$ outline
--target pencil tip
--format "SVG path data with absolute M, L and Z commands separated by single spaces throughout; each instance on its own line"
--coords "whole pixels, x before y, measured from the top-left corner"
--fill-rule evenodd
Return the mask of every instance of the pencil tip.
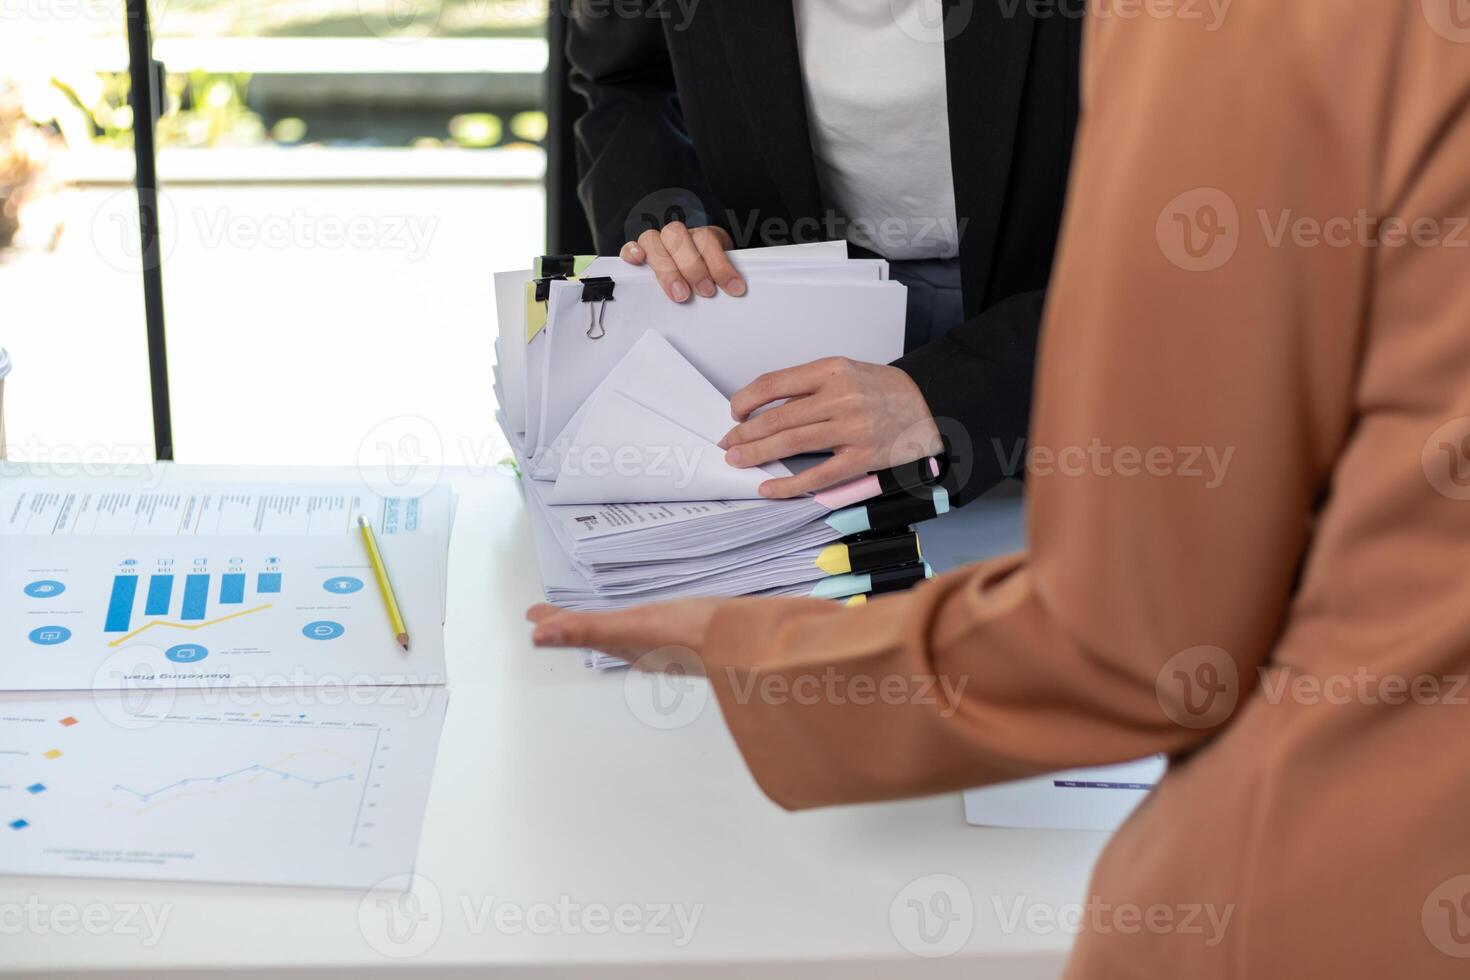
M 406 652 L 409 648 L 409 637 L 407 633 L 397 635 L 397 641 Z

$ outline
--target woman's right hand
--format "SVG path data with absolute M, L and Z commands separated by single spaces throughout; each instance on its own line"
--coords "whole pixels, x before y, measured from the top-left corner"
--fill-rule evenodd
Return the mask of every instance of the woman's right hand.
M 666 294 L 676 303 L 686 302 L 694 294 L 712 298 L 721 289 L 730 296 L 742 296 L 746 290 L 745 282 L 724 253 L 734 247 L 728 232 L 716 226 L 703 226 L 691 230 L 681 222 L 673 222 L 658 230 L 650 229 L 642 234 L 636 242 L 627 242 L 619 255 L 630 264 L 650 266 Z

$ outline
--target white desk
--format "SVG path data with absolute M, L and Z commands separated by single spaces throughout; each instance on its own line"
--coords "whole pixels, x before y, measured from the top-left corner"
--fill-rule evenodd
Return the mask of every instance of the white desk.
M 662 731 L 642 722 L 625 695 L 626 672 L 589 672 L 574 653 L 533 651 L 521 614 L 540 597 L 521 500 L 512 478 L 495 473 L 449 473 L 461 496 L 451 562 L 448 638 L 451 697 L 419 854 L 418 919 L 401 921 L 400 946 L 387 939 L 388 912 L 357 892 L 0 876 L 0 972 L 117 976 L 128 971 L 221 977 L 347 977 L 378 969 L 425 976 L 688 977 L 782 976 L 1056 978 L 1070 946 L 1068 910 L 1082 899 L 1103 834 L 977 829 L 965 825 L 959 796 L 787 815 L 758 792 L 711 699 L 687 727 Z M 356 479 L 355 470 L 227 470 L 178 467 L 170 478 Z M 908 899 L 932 900 L 938 881 L 929 875 L 954 875 L 947 894 L 952 920 L 947 933 L 931 918 L 927 945 Z M 140 904 L 168 917 L 156 944 L 121 917 Z M 654 923 L 659 907 L 677 906 L 700 918 L 684 946 L 675 917 Z M 932 954 L 968 935 L 963 947 L 946 959 L 916 955 L 904 946 Z M 535 920 L 532 924 L 496 915 L 501 902 Z

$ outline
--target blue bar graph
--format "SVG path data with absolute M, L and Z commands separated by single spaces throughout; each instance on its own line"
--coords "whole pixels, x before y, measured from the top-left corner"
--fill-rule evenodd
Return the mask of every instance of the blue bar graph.
M 281 593 L 282 579 L 281 573 L 259 573 L 257 580 L 257 594 L 277 594 Z
M 151 576 L 146 597 L 145 610 L 145 615 L 152 616 L 166 616 L 170 608 L 173 584 L 173 576 L 156 574 Z
M 114 579 L 105 625 L 105 633 L 127 633 L 131 625 L 132 610 L 137 591 L 138 579 L 136 575 L 117 575 Z
M 220 604 L 243 604 L 245 596 L 246 575 L 242 573 L 229 573 L 221 576 Z
M 209 574 L 191 574 L 186 577 L 181 619 L 187 621 L 202 621 L 206 618 L 210 578 Z

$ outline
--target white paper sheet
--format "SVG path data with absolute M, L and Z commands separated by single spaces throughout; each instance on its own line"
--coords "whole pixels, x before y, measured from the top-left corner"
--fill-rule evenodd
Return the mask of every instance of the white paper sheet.
M 0 873 L 368 888 L 391 876 L 412 873 L 447 699 L 443 687 L 373 689 L 371 694 L 305 690 L 156 692 L 148 699 L 120 693 L 0 695 Z
M 408 653 L 397 644 L 361 540 L 350 534 L 310 537 L 16 537 L 5 540 L 0 579 L 0 690 L 78 690 L 223 685 L 310 686 L 319 683 L 444 683 L 442 547 L 434 537 L 407 535 L 384 537 L 380 542 L 413 643 Z
M 972 825 L 997 827 L 1108 831 L 1116 830 L 1143 801 L 1165 772 L 1166 763 L 1162 756 L 1127 764 L 1074 770 L 968 791 L 964 795 L 966 821 Z
M 658 331 L 726 398 L 763 374 L 832 355 L 885 364 L 902 355 L 906 291 L 897 281 L 858 281 L 827 284 L 792 281 L 753 282 L 745 297 L 694 298 L 684 304 L 671 304 L 655 281 L 619 281 L 613 301 L 584 304 L 580 282 L 552 282 L 548 324 L 528 355 L 528 371 L 541 370 L 539 422 L 528 420 L 526 439 L 533 463 L 546 443 L 559 434 L 594 390 L 646 331 Z M 589 316 L 596 312 L 600 325 L 589 334 Z M 538 386 L 533 382 L 529 390 L 534 398 Z
M 750 499 L 759 498 L 758 488 L 765 479 L 789 476 L 791 472 L 779 462 L 745 470 L 730 466 L 716 443 L 732 426 L 729 403 L 658 331 L 645 332 L 593 392 L 534 465 L 534 476 L 552 478 L 556 482 L 548 500 L 554 504 Z

